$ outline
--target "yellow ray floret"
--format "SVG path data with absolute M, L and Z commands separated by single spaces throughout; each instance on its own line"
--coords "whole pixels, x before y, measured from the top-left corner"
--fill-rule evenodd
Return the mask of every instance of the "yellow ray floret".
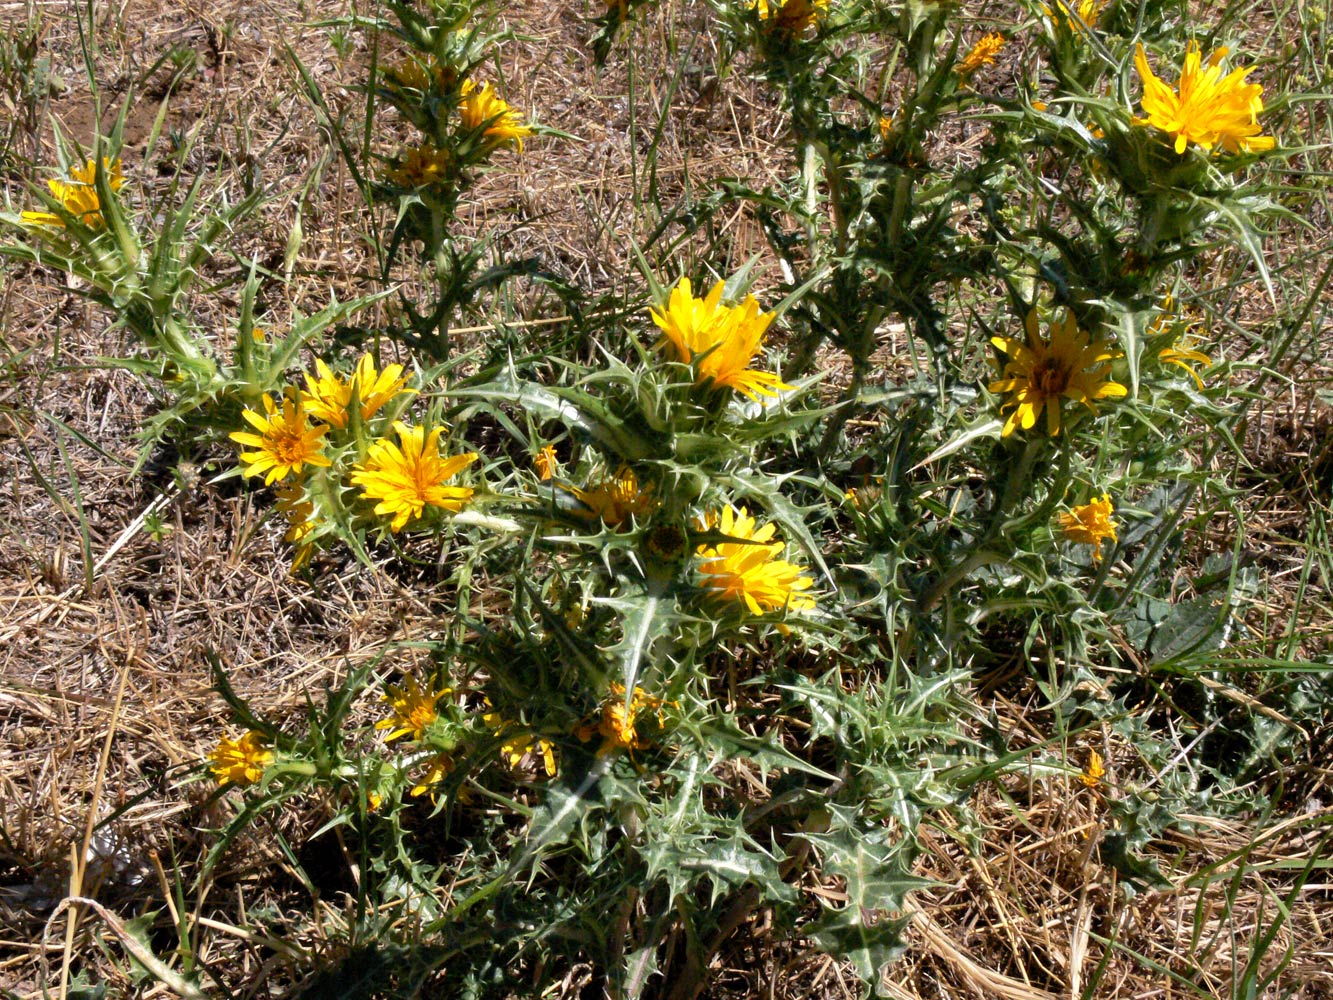
M 1090 341 L 1088 334 L 1079 329 L 1073 313 L 1067 312 L 1063 322 L 1050 324 L 1047 340 L 1040 337 L 1037 314 L 1032 310 L 1025 319 L 1026 341 L 1000 336 L 991 338 L 993 345 L 1007 355 L 1000 378 L 990 383 L 990 392 L 1013 393 L 1000 409 L 1011 410 L 1001 433 L 1008 437 L 1016 428 L 1031 429 L 1044 409 L 1049 433 L 1057 436 L 1061 427 L 1061 399 L 1067 398 L 1086 406 L 1095 413 L 1094 400 L 1127 395 L 1125 387 L 1108 379 L 1110 362 L 1122 356 L 1122 352 L 1110 348 L 1105 340 Z
M 234 740 L 223 737 L 216 748 L 208 756 L 211 772 L 220 785 L 233 784 L 240 786 L 250 785 L 261 779 L 264 769 L 276 759 L 273 751 L 264 745 L 265 737 L 261 732 L 253 730 Z
M 816 607 L 814 598 L 804 593 L 814 584 L 804 567 L 780 558 L 785 548 L 784 542 L 772 540 L 776 530 L 773 524 L 759 526 L 744 507 L 736 509 L 727 504 L 719 514 L 711 513 L 699 526 L 704 529 L 717 529 L 723 534 L 748 541 L 721 542 L 714 546 L 700 545 L 697 551 L 704 587 L 716 601 L 742 601 L 752 613 L 758 615 L 783 609 L 806 610 Z
M 751 370 L 748 366 L 760 349 L 766 332 L 773 319 L 773 314 L 760 312 L 757 300 L 751 295 L 735 306 L 721 304 L 724 282 L 717 282 L 704 299 L 694 298 L 689 278 L 681 278 L 662 309 L 650 307 L 650 315 L 662 334 L 656 346 L 683 363 L 695 365 L 697 384 L 731 388 L 756 401 L 762 396 L 774 396 L 793 387 L 782 382 L 776 374 Z
M 263 414 L 246 408 L 241 415 L 258 433 L 247 431 L 231 432 L 229 438 L 253 450 L 241 452 L 241 461 L 248 464 L 244 470 L 245 477 L 264 474 L 266 486 L 293 474 L 300 475 L 305 465 L 328 467 L 332 462 L 322 454 L 323 440 L 327 427 L 310 427 L 301 398 L 291 391 L 279 409 L 267 392 L 262 396 Z
M 323 360 L 316 359 L 317 378 L 312 378 L 308 373 L 304 375 L 307 388 L 301 395 L 307 412 L 314 418 L 339 429 L 346 428 L 354 384 L 360 400 L 360 411 L 363 419 L 368 419 L 399 394 L 417 392 L 405 387 L 409 377 L 403 375 L 404 366 L 400 364 L 388 364 L 382 372 L 378 371 L 373 356 L 367 352 L 358 362 L 351 376 L 345 379 L 330 370 Z
M 484 128 L 483 135 L 491 143 L 496 145 L 513 140 L 519 152 L 523 151 L 523 139 L 532 135 L 535 130 L 523 122 L 521 113 L 497 96 L 488 82 L 478 88 L 472 80 L 465 80 L 460 87 L 460 115 L 464 127 L 470 130 Z
M 447 480 L 477 459 L 476 452 L 443 458 L 439 455 L 438 442 L 444 428 L 436 427 L 427 434 L 423 426 L 410 426 L 400 421 L 394 424 L 401 445 L 396 445 L 386 437 L 369 446 L 366 461 L 351 474 L 351 483 L 361 487 L 365 498 L 379 501 L 374 510 L 377 515 L 392 516 L 391 531 L 398 532 L 411 520 L 419 518 L 428 505 L 454 512 L 458 512 L 473 495 L 472 488 L 443 485 Z
M 438 717 L 437 703 L 452 692 L 447 686 L 423 689 L 414 676 L 408 675 L 401 685 L 387 685 L 381 701 L 390 706 L 391 714 L 375 723 L 375 728 L 389 731 L 385 738 L 389 742 L 408 735 L 415 740 L 421 740 L 425 729 Z
M 1190 41 L 1178 85 L 1175 90 L 1153 74 L 1141 44 L 1136 49 L 1135 64 L 1144 86 L 1142 101 L 1144 117 L 1134 119 L 1135 124 L 1152 126 L 1172 136 L 1176 153 L 1183 154 L 1191 142 L 1210 152 L 1216 145 L 1228 152 L 1259 152 L 1272 149 L 1276 143 L 1272 136 L 1263 136 L 1256 116 L 1263 112 L 1262 85 L 1243 82 L 1254 67 L 1242 67 L 1224 75 L 1221 63 L 1228 53 L 1227 47 L 1218 48 L 1203 64 L 1198 43 Z
M 1114 509 L 1108 493 L 1085 504 L 1075 506 L 1068 512 L 1059 514 L 1059 522 L 1065 537 L 1071 542 L 1091 545 L 1093 549 L 1093 560 L 1099 563 L 1101 559 L 1101 547 L 1103 540 L 1117 541 L 1117 526 L 1113 518 Z
M 94 160 L 88 160 L 83 167 L 75 167 L 70 170 L 70 180 L 52 179 L 47 181 L 51 196 L 68 214 L 80 220 L 84 225 L 94 229 L 104 224 L 99 197 L 95 185 L 96 166 Z M 66 217 L 57 213 L 41 211 L 23 211 L 21 215 L 21 221 L 28 224 L 61 227 L 66 226 Z M 119 191 L 124 182 L 120 161 L 103 158 L 102 162 L 108 185 L 112 191 Z

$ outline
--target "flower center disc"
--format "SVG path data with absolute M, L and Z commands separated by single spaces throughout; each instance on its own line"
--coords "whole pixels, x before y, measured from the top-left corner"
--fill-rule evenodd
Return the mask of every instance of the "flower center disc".
M 1043 397 L 1053 397 L 1062 395 L 1067 388 L 1070 380 L 1070 373 L 1068 369 L 1058 358 L 1045 358 L 1034 368 L 1031 377 L 1031 383 Z

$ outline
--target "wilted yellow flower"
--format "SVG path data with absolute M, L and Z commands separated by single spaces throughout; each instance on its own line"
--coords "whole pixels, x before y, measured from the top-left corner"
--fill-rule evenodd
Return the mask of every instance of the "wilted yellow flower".
M 305 465 L 328 467 L 332 464 L 321 452 L 326 427 L 310 427 L 301 398 L 291 391 L 278 409 L 269 393 L 262 396 L 264 415 L 246 408 L 241 415 L 258 433 L 239 431 L 228 434 L 231 439 L 254 450 L 241 452 L 241 462 L 249 463 L 243 473 L 247 477 L 265 474 L 265 484 L 270 485 L 292 473 L 300 475 Z
M 274 752 L 264 745 L 265 735 L 252 729 L 235 741 L 224 737 L 220 741 L 218 747 L 209 754 L 210 768 L 219 785 L 233 784 L 246 786 L 259 781 L 265 768 L 275 760 Z
M 1245 78 L 1256 67 L 1238 68 L 1225 75 L 1220 64 L 1229 51 L 1225 46 L 1210 55 L 1205 68 L 1197 42 L 1190 41 L 1176 91 L 1153 74 L 1141 44 L 1137 46 L 1135 64 L 1144 85 L 1142 103 L 1145 117 L 1133 119 L 1135 124 L 1153 126 L 1174 137 L 1176 154 L 1183 154 L 1190 141 L 1208 151 L 1217 146 L 1228 152 L 1259 152 L 1273 149 L 1274 137 L 1261 135 L 1257 115 L 1263 112 L 1262 85 L 1245 83 Z
M 542 482 L 549 481 L 553 476 L 558 465 L 554 444 L 547 444 L 540 449 L 533 459 L 534 468 Z
M 489 83 L 484 83 L 479 90 L 472 80 L 465 80 L 460 89 L 460 112 L 463 125 L 470 130 L 484 128 L 483 136 L 491 143 L 497 145 L 511 140 L 515 141 L 519 152 L 523 150 L 523 138 L 531 136 L 535 130 L 523 123 L 522 114 L 497 96 Z
M 1079 777 L 1088 788 L 1098 788 L 1101 779 L 1106 773 L 1102 756 L 1094 749 L 1089 749 L 1088 766 Z
M 100 202 L 95 185 L 96 166 L 94 160 L 88 160 L 83 167 L 75 167 L 70 170 L 70 180 L 49 179 L 47 183 L 52 197 L 68 214 L 80 220 L 82 224 L 91 228 L 100 227 L 104 223 Z M 67 224 L 65 217 L 57 213 L 41 211 L 22 211 L 20 221 L 31 224 L 63 227 Z M 119 158 L 113 161 L 103 158 L 102 165 L 107 178 L 107 182 L 112 191 L 119 191 L 124 181 Z
M 418 146 L 408 147 L 402 154 L 397 164 L 387 171 L 386 176 L 393 183 L 404 188 L 414 188 L 427 187 L 448 179 L 452 173 L 454 157 L 450 150 L 440 148 L 427 141 Z
M 401 393 L 416 393 L 414 389 L 405 389 L 408 376 L 403 376 L 404 366 L 400 364 L 388 364 L 381 373 L 377 370 L 373 356 L 367 352 L 358 362 L 351 376 L 346 379 L 331 371 L 324 361 L 316 359 L 317 378 L 304 374 L 307 390 L 301 393 L 307 412 L 313 417 L 337 428 L 345 428 L 354 384 L 359 396 L 362 419 L 368 419 L 387 403 Z
M 442 687 L 431 690 L 423 689 L 414 676 L 409 675 L 400 686 L 388 685 L 381 701 L 391 706 L 391 715 L 375 724 L 375 729 L 390 730 L 385 741 L 392 741 L 409 734 L 413 740 L 421 740 L 424 731 L 438 716 L 437 703 L 452 692 L 450 688 Z
M 613 683 L 594 722 L 585 723 L 576 730 L 576 736 L 584 742 L 599 734 L 603 737 L 603 743 L 598 752 L 599 757 L 620 750 L 634 750 L 647 748 L 651 743 L 639 733 L 637 727 L 642 715 L 654 713 L 658 730 L 664 726 L 663 700 L 649 695 L 636 685 L 627 706 L 626 689 L 622 684 Z
M 1186 322 L 1184 331 L 1169 345 L 1159 350 L 1157 356 L 1159 362 L 1175 365 L 1188 373 L 1201 391 L 1205 388 L 1204 380 L 1194 365 L 1198 364 L 1208 368 L 1214 366 L 1210 356 L 1195 348 L 1198 342 L 1189 332 L 1194 323 Z M 1173 318 L 1174 296 L 1168 293 L 1164 298 L 1161 307 L 1163 311 L 1150 325 L 1148 330 L 1149 334 L 1165 334 L 1172 325 Z
M 749 7 L 757 12 L 761 22 L 779 34 L 792 37 L 802 34 L 805 30 L 815 24 L 829 10 L 830 0 L 750 0 Z
M 1181 337 L 1172 345 L 1161 349 L 1157 356 L 1160 362 L 1177 366 L 1189 374 L 1201 392 L 1205 387 L 1204 380 L 1193 364 L 1199 364 L 1207 368 L 1214 366 L 1211 358 L 1201 351 L 1193 349 L 1191 340 L 1186 337 Z
M 786 546 L 780 541 L 772 541 L 776 528 L 771 524 L 759 526 L 744 506 L 738 510 L 727 504 L 719 515 L 713 512 L 699 525 L 701 529 L 718 529 L 722 534 L 749 541 L 721 542 L 714 546 L 700 545 L 697 550 L 705 589 L 718 601 L 740 600 L 756 615 L 783 610 L 808 610 L 817 606 L 814 598 L 801 592 L 814 585 L 803 567 L 780 558 Z
M 689 278 L 680 278 L 662 311 L 650 306 L 650 315 L 663 334 L 655 346 L 660 349 L 669 346 L 676 359 L 685 364 L 696 363 L 696 383 L 729 387 L 756 401 L 760 395 L 774 396 L 793 387 L 782 382 L 775 374 L 751 370 L 747 367 L 758 351 L 774 314 L 760 312 L 757 300 L 751 295 L 737 306 L 722 305 L 721 300 L 724 283 L 719 281 L 703 300 L 694 298 Z
M 1113 507 L 1108 494 L 1082 505 L 1076 505 L 1068 512 L 1059 514 L 1059 520 L 1063 533 L 1070 542 L 1093 545 L 1093 559 L 1100 563 L 1102 541 L 1108 539 L 1113 542 L 1117 541 L 1117 526 L 1112 517 Z
M 364 498 L 380 500 L 374 511 L 379 516 L 392 515 L 391 530 L 396 533 L 411 520 L 421 516 L 426 506 L 433 506 L 453 512 L 459 511 L 475 492 L 469 487 L 445 486 L 444 482 L 477 459 L 477 452 L 442 458 L 437 445 L 444 428 L 436 427 L 427 435 L 424 426 L 412 427 L 398 420 L 394 425 L 402 447 L 385 438 L 370 444 L 365 462 L 352 473 L 350 481 L 362 488 Z
M 964 79 L 983 66 L 993 65 L 999 53 L 1007 43 L 1005 38 L 1000 32 L 991 32 L 981 37 L 971 48 L 962 60 L 955 65 L 954 72 Z
M 1103 9 L 1107 6 L 1109 0 L 1079 0 L 1076 4 L 1067 0 L 1054 0 L 1054 8 L 1043 5 L 1043 12 L 1055 22 L 1063 21 L 1072 33 L 1084 30 L 1084 26 L 1095 27 Z
M 589 509 L 591 517 L 598 517 L 609 527 L 616 527 L 626 522 L 632 517 L 642 517 L 656 508 L 657 500 L 652 497 L 652 484 L 641 488 L 635 472 L 627 467 L 621 467 L 614 476 L 586 489 L 575 487 L 561 487 L 568 490 Z
M 1067 312 L 1062 323 L 1051 323 L 1046 340 L 1040 337 L 1037 314 L 1034 309 L 1025 319 L 1027 342 L 1004 336 L 992 337 L 992 344 L 1009 356 L 1003 365 L 1001 378 L 990 383 L 989 391 L 1013 393 L 1000 409 L 1012 409 L 1002 431 L 1004 437 L 1020 427 L 1026 431 L 1034 426 L 1044 408 L 1048 432 L 1056 436 L 1061 429 L 1061 397 L 1082 403 L 1095 413 L 1094 400 L 1127 395 L 1125 387 L 1108 379 L 1110 362 L 1123 354 L 1109 347 L 1105 340 L 1090 341 L 1088 334 L 1080 329 L 1072 312 Z
M 314 545 L 303 541 L 319 526 L 319 520 L 314 517 L 314 504 L 305 497 L 304 487 L 300 479 L 282 483 L 277 489 L 276 509 L 286 517 L 289 526 L 283 541 L 296 547 L 291 568 L 292 574 L 297 574 L 312 558 Z

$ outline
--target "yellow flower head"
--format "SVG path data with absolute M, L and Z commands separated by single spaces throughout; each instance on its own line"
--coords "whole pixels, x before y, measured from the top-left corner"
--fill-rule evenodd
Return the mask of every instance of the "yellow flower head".
M 558 466 L 558 462 L 553 444 L 547 444 L 540 449 L 533 459 L 533 466 L 540 480 L 544 482 L 551 479 Z
M 269 393 L 262 396 L 264 415 L 246 408 L 241 415 L 258 433 L 247 431 L 231 432 L 229 438 L 253 450 L 240 452 L 241 461 L 250 464 L 243 470 L 246 477 L 265 474 L 265 484 L 270 485 L 292 473 L 300 475 L 305 465 L 328 467 L 332 464 L 321 452 L 326 427 L 310 427 L 301 398 L 291 391 L 278 409 Z
M 427 187 L 449 179 L 453 172 L 454 158 L 451 150 L 439 148 L 427 141 L 418 146 L 408 147 L 403 153 L 397 164 L 387 171 L 386 176 L 393 183 L 404 188 L 414 188 Z
M 70 169 L 70 180 L 52 179 L 47 181 L 52 198 L 70 215 L 78 219 L 87 227 L 94 228 L 102 226 L 104 221 L 95 184 L 96 166 L 94 160 L 88 160 L 84 166 Z M 31 224 L 64 227 L 66 223 L 65 217 L 56 213 L 41 211 L 23 211 L 20 221 Z M 113 161 L 103 158 L 102 165 L 111 191 L 119 191 L 124 182 L 119 158 Z
M 1097 788 L 1106 773 L 1102 757 L 1095 749 L 1091 749 L 1089 753 L 1087 769 L 1080 774 L 1081 781 L 1089 788 Z
M 1093 545 L 1093 561 L 1101 562 L 1101 541 L 1108 539 L 1113 542 L 1117 541 L 1117 526 L 1112 517 L 1114 509 L 1108 494 L 1082 505 L 1076 505 L 1068 512 L 1059 514 L 1059 521 L 1065 537 L 1071 542 Z
M 409 675 L 400 686 L 387 686 L 381 701 L 389 705 L 392 715 L 375 723 L 375 729 L 390 730 L 385 741 L 391 741 L 409 735 L 415 740 L 421 740 L 425 729 L 438 717 L 437 703 L 452 692 L 450 688 L 442 687 L 432 690 L 422 689 L 414 676 Z
M 754 400 L 793 388 L 771 373 L 751 370 L 748 366 L 758 351 L 774 314 L 760 312 L 757 300 L 751 295 L 736 307 L 721 304 L 723 282 L 718 282 L 703 300 L 694 298 L 689 278 L 681 278 L 662 310 L 650 307 L 650 315 L 663 334 L 655 346 L 659 349 L 668 348 L 679 362 L 696 365 L 696 383 L 731 388 Z
M 312 378 L 307 372 L 304 376 L 308 389 L 301 394 L 307 412 L 313 417 L 339 429 L 347 427 L 349 408 L 354 384 L 359 396 L 362 419 L 368 419 L 387 403 L 403 392 L 415 394 L 416 390 L 404 389 L 409 376 L 403 376 L 404 366 L 400 364 L 389 364 L 382 372 L 378 372 L 372 355 L 367 353 L 358 362 L 350 378 L 344 379 L 331 371 L 324 361 L 316 359 L 317 378 Z
M 585 723 L 575 731 L 578 738 L 585 741 L 599 734 L 603 737 L 603 743 L 598 752 L 599 757 L 620 750 L 635 750 L 650 747 L 650 742 L 637 731 L 640 717 L 649 713 L 655 714 L 657 729 L 665 727 L 664 700 L 648 695 L 637 684 L 627 706 L 626 689 L 622 684 L 613 683 L 594 722 Z
M 236 740 L 223 737 L 216 748 L 208 756 L 211 771 L 220 785 L 233 784 L 245 786 L 259 782 L 265 768 L 275 760 L 274 752 L 264 745 L 265 735 L 252 729 Z
M 1054 0 L 1054 8 L 1044 5 L 1043 10 L 1053 23 L 1064 22 L 1072 33 L 1082 32 L 1085 25 L 1090 28 L 1095 27 L 1102 12 L 1110 0 L 1078 0 L 1077 4 L 1069 0 Z
M 428 759 L 426 771 L 420 781 L 410 789 L 409 794 L 414 797 L 429 793 L 433 802 L 435 799 L 435 790 L 445 777 L 454 770 L 454 761 L 448 753 L 438 753 Z
M 814 598 L 801 592 L 814 585 L 804 567 L 779 558 L 784 553 L 785 543 L 772 541 L 776 528 L 771 524 L 759 526 L 743 506 L 738 510 L 728 505 L 719 514 L 711 513 L 699 526 L 704 530 L 716 528 L 723 534 L 750 542 L 720 542 L 714 547 L 700 545 L 696 554 L 702 559 L 699 568 L 704 577 L 704 585 L 714 599 L 721 601 L 740 600 L 756 615 L 784 609 L 807 610 L 817 606 Z
M 423 426 L 410 426 L 400 421 L 394 425 L 402 447 L 385 438 L 370 444 L 365 462 L 352 473 L 350 482 L 363 488 L 363 498 L 380 500 L 374 510 L 377 515 L 392 515 L 391 530 L 397 533 L 411 520 L 421 516 L 426 506 L 434 506 L 452 512 L 458 512 L 473 495 L 472 488 L 443 485 L 447 480 L 477 459 L 476 452 L 443 458 L 439 455 L 438 440 L 444 428 L 436 427 L 428 434 Z
M 613 478 L 605 480 L 585 490 L 577 487 L 565 487 L 587 507 L 590 513 L 589 518 L 598 517 L 609 527 L 616 527 L 626 522 L 632 517 L 642 517 L 653 511 L 659 503 L 651 496 L 652 484 L 641 488 L 635 473 L 626 467 L 621 467 Z
M 1061 429 L 1061 397 L 1082 403 L 1095 413 L 1094 399 L 1126 396 L 1126 387 L 1108 380 L 1110 362 L 1123 354 L 1109 347 L 1105 340 L 1089 341 L 1089 335 L 1079 329 L 1073 313 L 1068 311 L 1062 323 L 1051 323 L 1046 340 L 1040 337 L 1035 309 L 1025 319 L 1027 342 L 1004 336 L 992 337 L 992 344 L 1008 356 L 1002 367 L 1002 377 L 990 383 L 990 392 L 1009 392 L 1013 394 L 1001 407 L 1012 410 L 1001 432 L 1006 437 L 1019 427 L 1025 430 L 1032 428 L 1045 408 L 1048 433 L 1056 436 Z
M 760 20 L 766 27 L 783 36 L 794 37 L 804 33 L 806 29 L 816 24 L 829 10 L 830 0 L 749 0 L 748 7 L 757 12 Z
M 550 741 L 532 734 L 519 732 L 505 738 L 500 746 L 500 753 L 511 769 L 518 769 L 526 756 L 530 754 L 541 760 L 544 770 L 548 777 L 554 777 L 557 773 L 557 765 L 553 745 Z M 490 711 L 483 714 L 483 722 L 498 736 L 503 736 L 507 730 L 511 729 L 511 724 L 495 711 Z
M 470 130 L 484 128 L 483 135 L 490 145 L 499 145 L 511 140 L 515 141 L 519 152 L 523 150 L 523 139 L 534 134 L 533 128 L 523 123 L 522 114 L 497 96 L 489 83 L 483 84 L 479 90 L 472 80 L 465 80 L 460 89 L 460 114 L 464 127 Z
M 1133 119 L 1135 124 L 1152 126 L 1172 136 L 1176 153 L 1183 154 L 1191 141 L 1207 151 L 1218 145 L 1227 152 L 1261 152 L 1274 148 L 1275 138 L 1262 135 L 1257 116 L 1263 111 L 1262 86 L 1243 82 L 1255 67 L 1239 68 L 1223 76 L 1221 62 L 1229 51 L 1224 47 L 1217 49 L 1203 65 L 1198 44 L 1191 41 L 1176 91 L 1153 74 L 1141 44 L 1137 47 L 1135 64 L 1144 85 L 1142 103 L 1145 117 Z
M 1167 346 L 1158 351 L 1157 358 L 1160 363 L 1175 365 L 1189 374 L 1201 392 L 1205 387 L 1204 380 L 1194 365 L 1198 364 L 1208 368 L 1214 366 L 1211 357 L 1197 349 L 1197 341 L 1189 331 L 1197 324 L 1187 320 L 1184 330 Z M 1165 334 L 1172 327 L 1174 318 L 1174 296 L 1168 293 L 1162 301 L 1162 313 L 1152 321 L 1147 331 L 1151 334 Z
M 962 60 L 955 65 L 954 72 L 960 77 L 965 79 L 980 68 L 994 64 L 999 53 L 1007 43 L 1005 38 L 1000 32 L 991 32 L 981 37 L 971 48 Z

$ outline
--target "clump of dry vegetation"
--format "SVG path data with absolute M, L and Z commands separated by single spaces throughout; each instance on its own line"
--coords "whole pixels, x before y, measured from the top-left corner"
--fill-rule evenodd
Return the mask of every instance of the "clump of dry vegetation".
M 8 997 L 845 997 L 1329 996 L 1333 991 L 1327 868 L 1330 725 L 1327 358 L 1329 263 L 1327 10 L 1253 3 L 1223 10 L 1171 0 L 958 5 L 870 0 L 636 0 L 584 8 L 379 0 L 366 10 L 224 4 L 176 10 L 134 0 L 122 7 L 16 5 L 0 14 L 3 289 L 0 293 L 0 528 L 0 986 Z

